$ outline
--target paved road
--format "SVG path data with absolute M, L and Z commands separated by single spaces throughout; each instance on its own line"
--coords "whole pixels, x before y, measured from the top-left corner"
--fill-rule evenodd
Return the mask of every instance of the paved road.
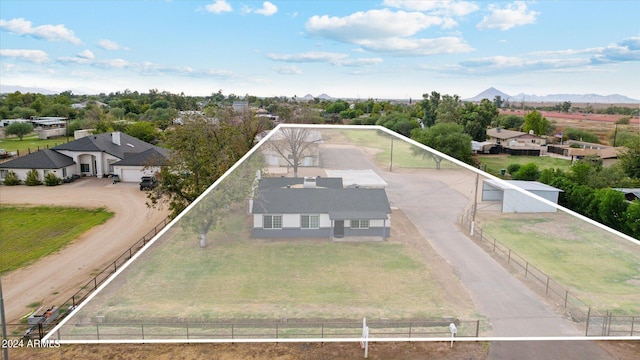
M 364 154 L 361 150 L 342 147 L 334 148 L 326 145 L 321 152 L 324 168 L 347 169 L 372 169 L 388 183 L 387 192 L 392 205 L 400 208 L 438 252 L 453 268 L 463 284 L 468 290 L 480 314 L 486 316 L 491 328 L 483 332 L 482 336 L 505 337 L 575 336 L 582 335 L 581 330 L 551 308 L 545 300 L 517 280 L 465 234 L 460 231 L 457 225 L 460 217 L 473 195 L 475 176 L 461 170 L 428 170 L 416 172 L 392 172 L 378 169 Z M 535 343 L 521 343 L 505 342 L 492 345 L 490 357 L 498 359 L 514 358 L 514 351 L 527 346 L 532 359 L 538 359 L 540 354 L 535 351 Z M 571 351 L 585 352 L 576 358 L 590 359 L 610 359 L 607 353 L 595 344 L 579 342 L 580 346 L 570 346 Z M 568 347 L 559 342 L 551 342 L 544 347 L 549 347 L 549 355 L 565 353 Z

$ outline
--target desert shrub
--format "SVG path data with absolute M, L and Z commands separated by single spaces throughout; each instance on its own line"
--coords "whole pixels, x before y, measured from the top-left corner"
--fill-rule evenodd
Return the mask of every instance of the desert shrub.
M 25 181 L 25 185 L 29 186 L 33 186 L 40 185 L 43 183 L 40 180 L 38 172 L 35 169 L 31 169 L 27 174 Z
M 507 172 L 512 175 L 513 175 L 519 171 L 521 167 L 521 165 L 519 164 L 513 163 L 515 164 L 509 164 L 507 167 Z
M 4 185 L 11 186 L 19 185 L 21 182 L 19 178 L 15 172 L 11 171 L 9 171 L 5 177 L 4 184 Z
M 56 175 L 52 173 L 48 173 L 45 177 L 44 182 L 46 186 L 55 186 L 60 184 L 61 183 L 61 179 L 56 176 Z

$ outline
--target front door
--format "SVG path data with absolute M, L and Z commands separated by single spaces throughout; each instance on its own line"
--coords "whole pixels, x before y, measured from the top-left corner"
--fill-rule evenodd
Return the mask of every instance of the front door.
M 339 238 L 340 238 L 344 237 L 344 220 L 335 220 L 334 225 L 334 237 Z

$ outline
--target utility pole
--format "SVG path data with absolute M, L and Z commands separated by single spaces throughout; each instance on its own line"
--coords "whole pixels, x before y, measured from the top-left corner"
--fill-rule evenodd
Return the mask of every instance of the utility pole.
M 389 169 L 390 173 L 392 171 L 393 159 L 393 144 L 394 138 L 392 134 L 391 139 L 391 143 L 390 158 Z
M 5 345 L 4 340 L 8 340 L 6 326 L 6 320 L 4 308 L 4 302 L 2 293 L 2 289 L 1 276 L 0 274 L 0 314 L 2 329 L 2 340 L 3 344 L 1 345 Z M 9 360 L 8 350 L 8 344 L 6 344 L 7 346 L 3 346 L 4 360 Z

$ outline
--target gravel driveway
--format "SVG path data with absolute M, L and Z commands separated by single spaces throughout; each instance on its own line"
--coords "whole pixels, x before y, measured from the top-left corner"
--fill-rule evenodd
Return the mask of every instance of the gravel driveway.
M 146 205 L 146 193 L 139 190 L 138 183 L 121 183 L 113 184 L 110 179 L 83 178 L 75 182 L 54 187 L 41 186 L 29 187 L 24 185 L 9 187 L 0 185 L 0 205 L 19 204 L 88 207 L 103 207 L 115 213 L 109 221 L 92 229 L 59 251 L 43 258 L 31 265 L 3 275 L 2 282 L 6 316 L 8 323 L 17 323 L 18 319 L 32 310 L 26 306 L 35 302 L 41 302 L 43 306 L 59 305 L 68 299 L 98 271 L 102 269 L 131 246 L 165 218 L 169 213 L 166 209 L 162 210 L 149 209 Z

